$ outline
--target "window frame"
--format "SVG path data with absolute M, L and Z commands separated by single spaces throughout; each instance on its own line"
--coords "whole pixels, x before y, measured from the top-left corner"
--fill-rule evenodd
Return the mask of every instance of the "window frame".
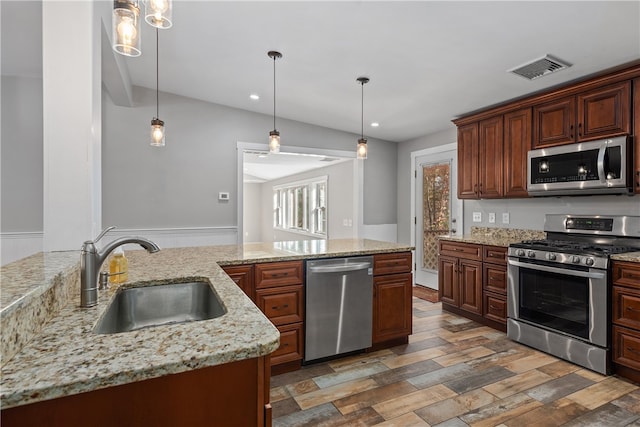
M 328 175 L 273 186 L 273 207 L 273 229 L 314 237 L 328 238 Z M 324 198 L 320 193 L 319 187 L 324 187 Z M 318 216 L 320 210 L 324 213 L 323 217 Z

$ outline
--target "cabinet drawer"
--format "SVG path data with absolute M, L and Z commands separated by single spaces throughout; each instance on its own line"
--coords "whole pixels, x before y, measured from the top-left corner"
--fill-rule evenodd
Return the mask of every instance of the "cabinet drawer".
M 249 298 L 254 299 L 253 294 L 253 265 L 240 265 L 238 266 L 226 266 L 222 267 L 225 272 L 245 293 Z
M 640 370 L 640 333 L 636 331 L 616 326 L 613 327 L 613 362 L 638 370 Z
M 276 351 L 271 354 L 271 365 L 275 365 L 303 359 L 303 342 L 304 344 L 302 323 L 296 323 L 291 325 L 279 326 L 277 327 L 280 332 L 280 345 Z
M 502 295 L 506 295 L 507 275 L 507 266 L 487 264 L 485 262 L 483 270 L 483 288 L 489 291 L 498 293 Z
M 261 289 L 256 290 L 256 304 L 260 309 L 271 321 L 276 326 L 303 321 L 303 288 L 300 284 L 295 286 L 291 286 L 275 288 Z
M 292 261 L 290 262 L 284 262 L 257 264 L 255 266 L 255 284 L 256 288 L 266 288 L 271 287 L 303 284 L 303 272 L 302 261 Z
M 484 317 L 486 318 L 506 325 L 507 308 L 506 297 L 501 295 L 496 295 L 489 293 L 485 293 L 484 298 Z
M 507 247 L 493 246 L 483 246 L 483 261 L 496 264 L 506 265 L 507 261 Z
M 374 255 L 374 275 L 382 275 L 398 273 L 408 273 L 412 271 L 412 254 L 409 252 L 404 252 L 400 253 L 380 254 Z
M 615 285 L 632 287 L 635 288 L 640 289 L 640 263 L 623 262 L 619 261 L 614 261 L 612 265 L 612 278 L 614 286 Z
M 439 243 L 439 254 L 444 255 L 475 260 L 482 261 L 482 246 L 477 244 L 461 243 L 442 240 Z
M 615 286 L 613 288 L 613 322 L 619 325 L 633 328 L 640 329 L 640 290 Z

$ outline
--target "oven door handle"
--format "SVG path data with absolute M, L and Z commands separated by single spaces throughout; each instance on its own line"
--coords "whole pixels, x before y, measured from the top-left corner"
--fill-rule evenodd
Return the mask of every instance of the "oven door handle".
M 590 272 L 579 271 L 548 266 L 521 262 L 510 259 L 508 260 L 508 264 L 529 269 L 562 274 L 571 276 L 582 277 L 597 279 L 601 279 L 605 277 L 605 273 L 594 272 L 588 271 Z

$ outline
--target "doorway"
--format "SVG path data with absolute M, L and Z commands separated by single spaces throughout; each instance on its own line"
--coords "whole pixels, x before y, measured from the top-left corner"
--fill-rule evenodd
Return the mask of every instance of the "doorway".
M 446 234 L 462 234 L 462 201 L 457 199 L 457 155 L 456 144 L 449 144 L 444 146 L 413 153 L 414 160 L 415 192 L 414 216 L 415 236 L 415 284 L 438 290 L 438 273 L 437 269 L 438 245 L 438 236 Z

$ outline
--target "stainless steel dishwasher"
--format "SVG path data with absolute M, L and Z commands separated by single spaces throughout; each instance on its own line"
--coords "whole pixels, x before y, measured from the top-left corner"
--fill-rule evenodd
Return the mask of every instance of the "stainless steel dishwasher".
M 306 305 L 305 362 L 321 359 L 370 347 L 372 342 L 373 256 L 311 260 L 306 262 Z

